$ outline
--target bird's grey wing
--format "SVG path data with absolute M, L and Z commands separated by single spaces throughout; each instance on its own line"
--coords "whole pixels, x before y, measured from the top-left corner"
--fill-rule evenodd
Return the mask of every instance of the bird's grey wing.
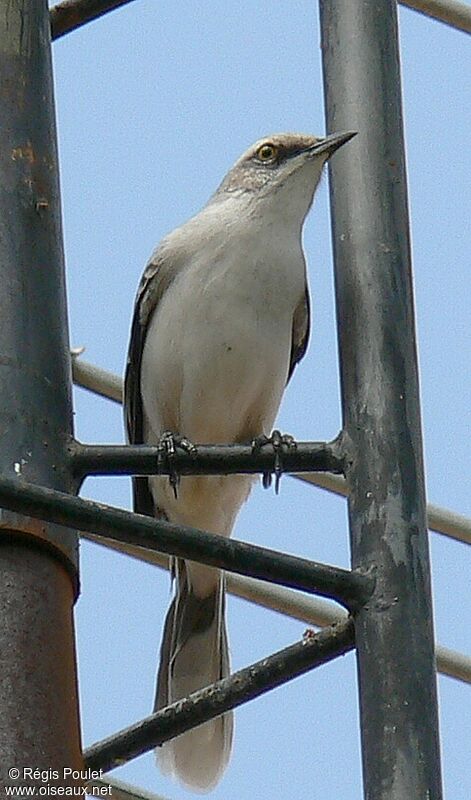
M 143 408 L 141 392 L 141 361 L 148 325 L 152 314 L 164 293 L 174 278 L 177 271 L 175 262 L 159 248 L 154 254 L 145 269 L 138 288 L 133 315 L 125 376 L 124 401 L 125 422 L 128 442 L 132 444 L 144 444 L 144 429 Z M 147 477 L 133 477 L 133 500 L 134 512 L 154 516 L 156 512 Z
M 289 371 L 287 381 L 289 381 L 297 364 L 304 356 L 307 348 L 310 329 L 310 302 L 307 282 L 305 292 L 298 304 L 293 315 L 292 338 L 290 362 Z

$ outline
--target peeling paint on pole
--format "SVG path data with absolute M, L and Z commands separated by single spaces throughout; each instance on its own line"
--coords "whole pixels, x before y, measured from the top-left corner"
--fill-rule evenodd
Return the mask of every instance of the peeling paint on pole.
M 67 492 L 73 489 L 66 451 L 72 432 L 70 372 L 51 62 L 48 6 L 45 0 L 11 0 L 0 5 L 0 88 L 2 119 L 0 130 L 0 404 L 0 471 L 3 476 Z M 2 510 L 0 520 L 0 786 L 30 786 L 35 784 L 21 778 L 23 767 L 57 770 L 58 778 L 49 782 L 64 786 L 63 768 L 79 768 L 81 763 L 72 608 L 77 591 L 77 537 L 75 532 Z M 11 779 L 18 768 L 18 780 Z
M 339 0 L 320 0 L 327 130 L 358 130 L 347 154 L 340 152 L 331 167 L 331 192 L 344 429 L 349 497 L 350 534 L 353 566 L 374 575 L 376 583 L 372 599 L 357 613 L 356 622 L 365 799 L 374 800 L 441 800 L 441 781 L 433 629 L 412 284 L 397 25 L 395 0 L 377 0 L 373 3 Z

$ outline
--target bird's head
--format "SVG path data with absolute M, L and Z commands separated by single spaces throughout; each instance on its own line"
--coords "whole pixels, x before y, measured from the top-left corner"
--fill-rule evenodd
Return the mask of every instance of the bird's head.
M 336 150 L 355 136 L 355 132 L 329 134 L 324 137 L 315 137 L 311 135 L 295 133 L 286 133 L 276 134 L 259 140 L 241 156 L 227 174 L 216 192 L 214 199 L 221 199 L 228 196 L 239 196 L 261 203 L 265 209 L 269 205 L 287 204 L 293 208 L 294 213 L 301 214 L 303 219 L 309 208 L 321 176 L 323 166 Z

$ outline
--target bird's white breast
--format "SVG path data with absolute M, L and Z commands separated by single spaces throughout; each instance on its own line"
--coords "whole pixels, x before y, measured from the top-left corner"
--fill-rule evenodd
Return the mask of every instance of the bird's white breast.
M 291 333 L 294 309 L 303 295 L 305 283 L 304 261 L 299 231 L 284 230 L 279 221 L 229 218 L 212 225 L 201 215 L 181 229 L 189 238 L 192 255 L 162 298 L 151 319 L 143 354 L 142 387 L 144 405 L 153 430 L 175 429 L 198 442 L 240 441 L 266 431 L 272 426 L 287 378 L 291 345 Z

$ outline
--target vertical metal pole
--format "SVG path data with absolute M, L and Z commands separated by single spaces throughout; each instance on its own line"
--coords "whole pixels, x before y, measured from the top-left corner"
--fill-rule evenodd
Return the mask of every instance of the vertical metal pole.
M 50 45 L 49 15 L 46 0 L 3 0 L 0 4 L 0 83 L 1 101 L 0 158 L 0 473 L 69 492 L 73 489 L 67 467 L 66 450 L 72 430 L 68 343 Z M 45 785 L 44 776 L 25 775 L 23 769 L 51 770 L 49 783 L 67 785 L 71 782 L 63 778 L 63 768 L 79 769 L 81 763 L 72 608 L 77 589 L 77 536 L 72 532 L 1 510 L 0 515 L 0 784 L 2 797 L 5 785 Z
M 376 589 L 370 604 L 358 613 L 356 622 L 365 796 L 368 800 L 439 800 L 441 793 L 435 666 L 420 417 L 403 134 L 396 0 L 320 0 L 327 130 L 358 130 L 359 136 L 332 161 L 331 193 L 344 425 L 344 442 L 348 456 L 347 476 L 350 489 L 349 514 L 353 566 L 370 571 L 376 578 Z

